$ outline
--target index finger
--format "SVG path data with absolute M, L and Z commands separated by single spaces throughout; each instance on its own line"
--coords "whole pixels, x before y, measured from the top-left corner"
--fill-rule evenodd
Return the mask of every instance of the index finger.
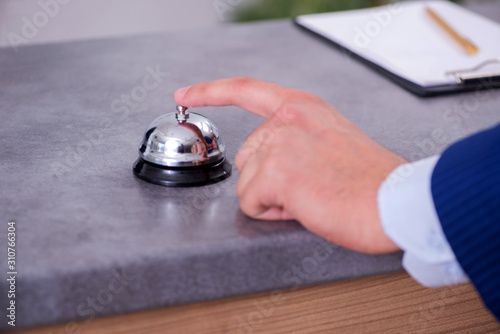
M 240 77 L 238 78 L 233 78 L 217 80 L 212 82 L 196 84 L 186 88 L 182 88 L 175 92 L 175 96 L 176 102 L 183 106 L 190 107 L 213 106 L 226 106 L 233 105 L 258 115 L 268 118 L 276 111 L 295 90 L 288 88 L 269 82 L 251 78 Z

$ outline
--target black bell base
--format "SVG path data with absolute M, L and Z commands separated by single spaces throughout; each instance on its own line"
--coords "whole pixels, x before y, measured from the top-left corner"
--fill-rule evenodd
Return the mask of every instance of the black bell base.
M 231 175 L 232 168 L 231 164 L 224 159 L 214 163 L 200 166 L 186 167 L 167 167 L 154 164 L 140 158 L 135 161 L 133 168 L 134 174 L 140 179 L 158 185 L 173 187 L 188 187 L 201 186 L 218 182 L 225 179 Z

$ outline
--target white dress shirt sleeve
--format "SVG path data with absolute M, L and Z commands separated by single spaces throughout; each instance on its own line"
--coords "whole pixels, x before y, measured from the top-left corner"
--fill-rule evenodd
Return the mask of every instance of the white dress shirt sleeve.
M 403 260 L 403 266 L 412 277 L 426 287 L 436 287 L 466 282 L 468 278 L 459 264 L 445 236 L 435 209 L 431 189 L 431 176 L 439 157 L 438 155 L 412 163 L 405 164 L 395 169 L 380 186 L 378 193 L 378 206 L 383 228 L 388 237 L 404 251 Z

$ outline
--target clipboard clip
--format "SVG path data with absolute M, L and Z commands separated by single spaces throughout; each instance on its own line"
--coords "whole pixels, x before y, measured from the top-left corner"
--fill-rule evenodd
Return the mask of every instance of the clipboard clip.
M 455 80 L 458 85 L 462 85 L 476 81 L 480 81 L 486 79 L 500 79 L 500 70 L 490 73 L 474 73 L 479 70 L 491 64 L 500 64 L 500 56 L 499 58 L 487 60 L 482 62 L 476 66 L 472 68 L 468 69 L 457 70 L 445 72 L 446 75 L 450 75 L 454 76 Z

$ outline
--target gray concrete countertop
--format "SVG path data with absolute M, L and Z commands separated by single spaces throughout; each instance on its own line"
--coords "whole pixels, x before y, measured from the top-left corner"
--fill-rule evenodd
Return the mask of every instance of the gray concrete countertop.
M 415 160 L 441 152 L 448 144 L 471 133 L 500 122 L 500 90 L 477 92 L 425 99 L 412 95 L 336 49 L 304 33 L 286 21 L 226 26 L 204 31 L 26 47 L 15 53 L 10 49 L 0 49 L 0 223 L 0 289 L 1 329 L 8 328 L 5 319 L 7 283 L 6 249 L 7 221 L 16 220 L 17 236 L 16 327 L 41 325 L 122 313 L 378 274 L 402 270 L 400 253 L 378 256 L 359 254 L 325 242 L 305 230 L 297 222 L 266 222 L 252 220 L 241 213 L 235 189 L 238 173 L 234 168 L 231 178 L 217 184 L 199 188 L 167 188 L 146 183 L 135 178 L 131 170 L 143 132 L 152 120 L 164 113 L 174 111 L 173 93 L 177 88 L 197 82 L 236 76 L 250 76 L 309 91 L 322 97 L 383 145 L 410 160 Z M 247 136 L 264 120 L 234 107 L 197 109 L 217 124 L 228 149 L 227 153 L 230 163 Z M 490 17 L 500 20 L 499 5 L 485 11 Z

